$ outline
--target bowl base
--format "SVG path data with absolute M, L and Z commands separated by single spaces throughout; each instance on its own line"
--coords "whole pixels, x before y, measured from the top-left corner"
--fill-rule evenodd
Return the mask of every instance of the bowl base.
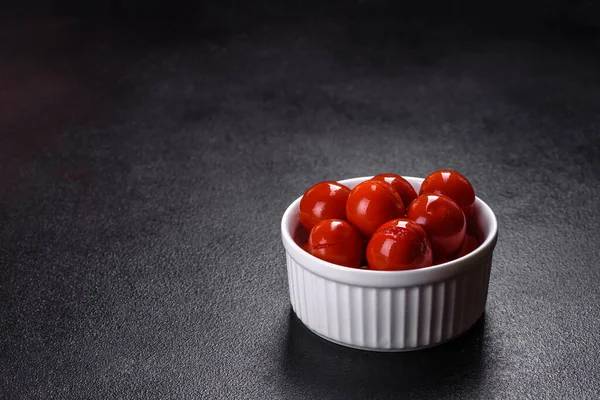
M 321 338 L 327 341 L 335 344 L 341 346 L 358 350 L 374 352 L 389 353 L 401 353 L 422 350 L 433 348 L 450 342 L 464 335 L 472 329 L 482 317 L 484 313 L 483 313 L 476 319 L 474 323 L 462 332 L 454 336 L 432 344 L 424 346 L 400 348 L 377 348 L 355 345 L 343 342 L 341 342 L 323 335 L 308 327 L 298 316 L 294 310 L 294 313 L 299 322 L 312 333 Z

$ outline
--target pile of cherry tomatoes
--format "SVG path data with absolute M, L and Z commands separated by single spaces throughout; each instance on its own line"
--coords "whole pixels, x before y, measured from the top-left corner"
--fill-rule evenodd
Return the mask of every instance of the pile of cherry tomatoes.
M 300 223 L 308 234 L 308 241 L 300 240 L 301 247 L 314 256 L 331 263 L 353 268 L 368 268 L 374 270 L 406 270 L 422 268 L 450 261 L 468 254 L 479 246 L 477 226 L 475 219 L 475 194 L 471 183 L 460 173 L 450 170 L 440 170 L 432 173 L 424 180 L 418 194 L 407 180 L 396 174 L 381 174 L 359 184 L 352 189 L 333 181 L 320 182 L 307 190 L 300 201 Z

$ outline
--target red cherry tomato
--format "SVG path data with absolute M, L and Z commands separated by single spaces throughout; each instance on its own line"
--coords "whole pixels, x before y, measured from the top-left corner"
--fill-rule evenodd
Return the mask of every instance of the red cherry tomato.
M 452 170 L 440 170 L 434 172 L 425 178 L 420 188 L 419 195 L 430 193 L 446 195 L 452 199 L 461 207 L 467 218 L 473 216 L 475 212 L 475 195 L 474 190 L 471 184 L 464 176 L 457 172 Z
M 371 179 L 376 180 L 383 180 L 391 185 L 402 198 L 405 209 L 409 206 L 412 201 L 418 197 L 416 192 L 412 186 L 407 180 L 402 177 L 398 175 L 392 174 L 380 174 Z
M 451 255 L 444 257 L 445 256 L 438 257 L 434 257 L 434 265 L 436 265 L 451 261 L 462 257 L 470 253 L 480 246 L 478 240 L 473 236 L 467 233 L 463 242 L 461 246 L 457 252 Z
M 328 219 L 346 219 L 346 202 L 351 189 L 343 185 L 332 181 L 326 181 L 318 183 L 307 190 L 300 201 L 300 221 L 306 230 L 310 231 L 318 222 Z
M 360 268 L 364 253 L 364 243 L 363 239 L 360 235 L 348 222 L 337 219 L 330 219 L 322 221 L 315 225 L 311 231 L 308 242 L 308 246 L 312 255 L 326 261 L 343 266 L 354 268 Z
M 366 252 L 368 263 L 371 269 L 378 270 L 407 270 L 427 267 L 432 265 L 433 255 L 430 243 L 425 232 L 419 225 L 412 221 L 400 218 L 388 222 L 378 228 L 371 238 L 367 247 Z
M 467 234 L 466 234 L 462 245 L 456 255 L 455 258 L 459 258 L 464 256 L 470 253 L 475 250 L 479 247 L 479 243 L 475 237 L 471 235 Z
M 461 246 L 465 236 L 466 228 L 466 220 L 464 214 L 461 209 L 453 200 L 446 196 L 433 194 L 427 194 L 419 197 L 408 207 L 407 218 L 413 220 L 423 228 L 426 232 L 432 245 L 435 258 L 446 257 L 457 251 Z
M 351 191 L 346 204 L 346 212 L 347 220 L 358 229 L 361 234 L 368 238 L 384 223 L 396 218 L 400 218 L 405 216 L 405 209 L 401 198 L 391 185 L 384 181 L 378 180 L 369 180 L 360 183 Z

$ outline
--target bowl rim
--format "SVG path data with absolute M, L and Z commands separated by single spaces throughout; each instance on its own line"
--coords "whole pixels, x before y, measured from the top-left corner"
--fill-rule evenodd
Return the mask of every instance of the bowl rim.
M 390 288 L 416 286 L 444 280 L 460 274 L 469 269 L 485 264 L 486 259 L 491 256 L 497 242 L 498 232 L 497 219 L 491 208 L 482 200 L 476 196 L 476 208 L 491 222 L 489 232 L 482 244 L 474 251 L 462 257 L 452 261 L 420 269 L 397 271 L 382 271 L 350 268 L 334 264 L 315 257 L 303 250 L 293 239 L 291 230 L 294 222 L 293 214 L 298 208 L 302 195 L 289 205 L 282 216 L 281 225 L 282 242 L 290 257 L 304 268 L 317 275 L 330 280 L 355 286 L 368 287 L 386 287 Z M 363 177 L 349 178 L 336 181 L 342 184 L 355 184 L 372 178 L 372 175 Z M 414 186 L 419 186 L 425 178 L 402 176 Z

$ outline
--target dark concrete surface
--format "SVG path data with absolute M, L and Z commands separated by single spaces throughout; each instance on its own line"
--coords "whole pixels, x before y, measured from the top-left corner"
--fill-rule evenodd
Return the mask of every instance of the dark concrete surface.
M 8 399 L 175 398 L 239 399 L 328 398 L 566 398 L 599 398 L 600 224 L 600 35 L 597 25 L 536 4 L 524 14 L 498 7 L 467 17 L 460 9 L 393 6 L 388 2 L 266 9 L 199 5 L 188 12 L 177 9 L 160 21 L 153 12 L 136 19 L 135 7 L 115 10 L 114 1 L 92 15 L 55 6 L 3 14 L 0 34 L 0 397 Z M 279 226 L 283 210 L 313 182 L 388 172 L 421 177 L 443 167 L 457 169 L 470 178 L 478 193 L 496 212 L 500 229 L 485 317 L 462 338 L 431 350 L 402 354 L 376 354 L 346 349 L 319 339 L 307 331 L 291 312 Z

